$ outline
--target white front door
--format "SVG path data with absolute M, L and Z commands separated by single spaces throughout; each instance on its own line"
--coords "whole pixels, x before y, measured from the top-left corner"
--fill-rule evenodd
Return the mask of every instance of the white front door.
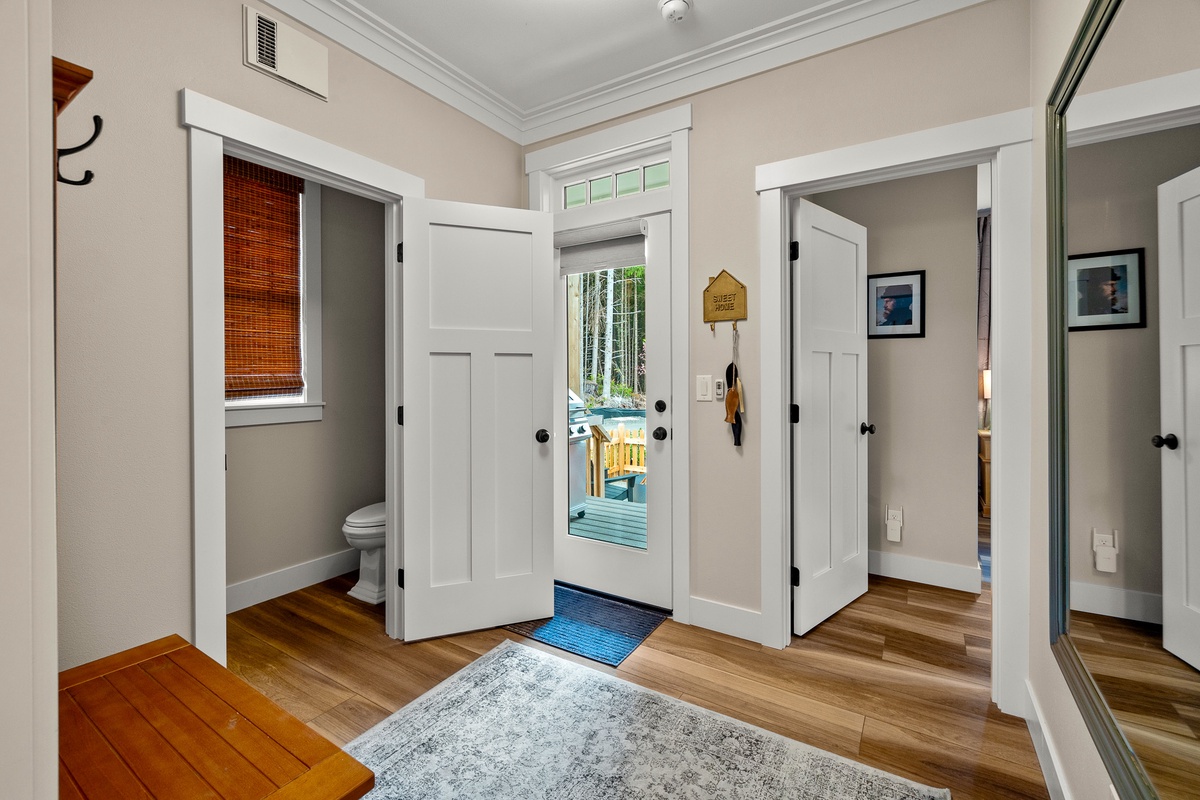
M 602 290 L 597 303 L 585 298 L 569 296 L 565 305 L 568 325 L 591 330 L 600 339 L 578 334 L 579 352 L 569 349 L 568 358 L 579 361 L 568 369 L 568 383 L 579 377 L 578 392 L 594 402 L 589 419 L 610 438 L 591 437 L 589 465 L 581 458 L 584 442 L 569 443 L 568 462 L 568 514 L 555 535 L 555 576 L 556 580 L 666 609 L 672 608 L 672 431 L 670 291 L 671 255 L 670 214 L 646 216 L 644 263 L 613 271 L 600 263 L 587 271 L 598 280 L 585 282 Z M 571 283 L 564 274 L 561 289 L 565 296 Z M 560 215 L 559 225 L 569 224 L 569 212 Z M 621 326 L 621 336 L 613 334 L 613 324 Z M 606 401 L 604 373 L 609 375 Z
M 1162 447 L 1163 643 L 1166 649 L 1200 670 L 1200 467 L 1193 455 L 1200 457 L 1200 168 L 1166 183 L 1159 187 L 1160 351 L 1161 388 L 1161 437 L 1169 441 Z M 1177 446 L 1170 447 L 1170 435 L 1176 436 Z
M 866 516 L 867 492 L 867 436 L 862 429 L 867 409 L 866 229 L 808 201 L 792 200 L 792 238 L 798 242 L 799 258 L 793 263 L 792 288 L 792 398 L 799 411 L 792 427 L 793 576 L 793 631 L 802 635 L 867 591 L 868 559 Z
M 415 640 L 553 615 L 553 469 L 554 403 L 552 358 L 554 353 L 552 219 L 548 213 L 409 198 L 403 208 L 403 291 L 401 508 L 392 513 L 401 530 L 389 534 L 403 582 L 402 592 L 389 580 L 388 603 L 402 603 L 403 639 Z

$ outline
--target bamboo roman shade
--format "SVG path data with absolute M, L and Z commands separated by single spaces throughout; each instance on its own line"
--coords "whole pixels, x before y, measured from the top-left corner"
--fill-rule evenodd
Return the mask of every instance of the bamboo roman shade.
M 304 390 L 301 340 L 301 257 L 300 196 L 303 191 L 303 179 L 226 155 L 224 159 L 224 206 L 226 399 L 300 395 Z

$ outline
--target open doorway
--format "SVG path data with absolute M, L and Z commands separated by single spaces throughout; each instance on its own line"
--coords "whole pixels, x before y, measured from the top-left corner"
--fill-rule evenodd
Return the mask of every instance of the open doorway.
M 310 182 L 304 192 L 305 219 L 303 264 L 306 276 L 319 263 L 317 313 L 305 313 L 304 320 L 316 347 L 307 347 L 306 360 L 305 381 L 320 383 L 321 420 L 226 427 L 226 547 L 229 612 L 360 567 L 359 550 L 349 551 L 342 529 L 346 517 L 357 510 L 384 501 L 386 460 L 384 270 L 380 256 L 385 246 L 385 212 L 380 202 Z
M 782 648 L 791 640 L 790 611 L 792 593 L 789 585 L 791 464 L 787 451 L 791 386 L 785 379 L 792 357 L 786 322 L 790 318 L 788 224 L 792 198 L 833 190 L 985 163 L 992 165 L 994 202 L 993 363 L 995 370 L 992 427 L 998 437 L 992 455 L 993 605 L 991 683 L 992 697 L 1003 712 L 1024 714 L 1028 600 L 1023 588 L 1028 578 L 1019 568 L 1028 558 L 1029 536 L 1019 523 L 1029 512 L 1029 490 L 1022 476 L 1029 443 L 1003 437 L 1001 431 L 1029 426 L 1032 391 L 1026 364 L 1030 337 L 1025 320 L 1028 310 L 1028 253 L 1031 231 L 1026 208 L 1030 191 L 1031 127 L 1027 112 L 1012 113 L 759 166 L 756 183 L 760 196 L 762 307 L 763 396 L 778 400 L 778 413 L 764 417 L 762 465 L 763 575 L 763 644 Z
M 974 166 L 812 195 L 810 202 L 866 228 L 867 285 L 856 292 L 867 316 L 866 366 L 867 408 L 862 420 L 855 419 L 847 446 L 867 449 L 866 502 L 857 501 L 865 516 L 867 550 L 863 563 L 869 573 L 981 595 L 977 469 L 980 434 L 976 330 L 978 302 L 977 171 Z M 799 294 L 793 304 L 793 323 L 810 308 Z M 900 325 L 887 318 L 890 303 L 892 315 L 907 308 Z M 969 654 L 987 669 L 990 653 Z M 797 533 L 810 522 L 797 511 Z M 863 299 L 862 290 L 874 287 L 879 296 Z M 801 418 L 806 398 L 799 398 Z M 793 503 L 809 501 L 794 495 Z

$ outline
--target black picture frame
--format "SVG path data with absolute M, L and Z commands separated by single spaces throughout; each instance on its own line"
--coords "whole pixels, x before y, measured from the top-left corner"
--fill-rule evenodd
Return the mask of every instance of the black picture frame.
M 869 275 L 867 279 L 867 339 L 924 338 L 926 325 L 926 270 L 911 270 L 909 271 Z
M 1068 331 L 1109 330 L 1146 327 L 1145 248 L 1135 248 L 1068 256 L 1065 273 L 1064 298 Z

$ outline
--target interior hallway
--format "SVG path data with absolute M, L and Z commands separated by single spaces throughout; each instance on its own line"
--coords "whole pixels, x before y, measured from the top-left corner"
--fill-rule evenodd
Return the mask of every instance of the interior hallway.
M 344 596 L 355 580 L 352 573 L 229 615 L 229 669 L 337 743 L 347 742 L 499 643 L 507 637 L 824 749 L 930 785 L 950 787 L 955 800 L 1048 797 L 1025 721 L 1002 713 L 990 702 L 991 587 L 976 595 L 871 576 L 870 592 L 783 651 L 668 620 L 616 670 L 563 652 L 498 628 L 411 644 L 391 640 L 384 632 L 383 606 L 369 606 Z

